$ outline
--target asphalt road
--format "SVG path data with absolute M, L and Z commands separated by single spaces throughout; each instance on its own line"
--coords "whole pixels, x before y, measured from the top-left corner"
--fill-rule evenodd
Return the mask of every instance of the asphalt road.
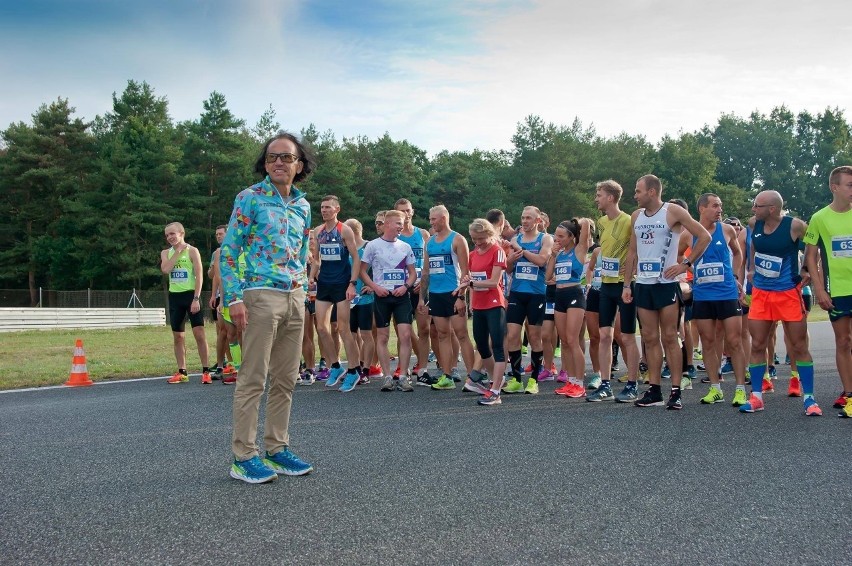
M 297 389 L 292 422 L 293 449 L 317 468 L 311 475 L 253 487 L 228 478 L 232 389 L 219 383 L 171 386 L 160 380 L 1 394 L 0 399 L 0 561 L 4 564 L 494 564 L 850 564 L 848 540 L 852 527 L 849 481 L 852 462 L 852 419 L 839 419 L 831 405 L 839 390 L 830 325 L 816 322 L 811 330 L 817 377 L 816 393 L 826 416 L 805 418 L 800 400 L 769 393 L 764 413 L 741 415 L 727 403 L 704 407 L 698 403 L 707 386 L 683 393 L 687 407 L 682 412 L 566 399 L 552 394 L 555 384 L 542 384 L 542 394 L 508 396 L 501 407 L 477 407 L 475 395 L 416 388 L 415 393 L 380 393 L 378 382 L 344 395 L 318 385 Z M 779 367 L 779 389 L 785 390 L 789 367 Z M 733 385 L 729 379 L 724 388 L 729 402 Z

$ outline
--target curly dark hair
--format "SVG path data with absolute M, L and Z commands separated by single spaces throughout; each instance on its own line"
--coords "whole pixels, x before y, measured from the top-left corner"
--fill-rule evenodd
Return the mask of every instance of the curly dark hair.
M 264 145 L 255 163 L 254 171 L 264 177 L 267 175 L 265 164 L 266 154 L 270 144 L 275 141 L 281 139 L 285 139 L 289 140 L 295 144 L 299 155 L 300 160 L 303 164 L 302 170 L 294 177 L 294 182 L 299 182 L 307 178 L 316 168 L 317 164 L 316 157 L 312 148 L 307 144 L 302 142 L 293 134 L 282 130 L 276 135 L 268 140 Z

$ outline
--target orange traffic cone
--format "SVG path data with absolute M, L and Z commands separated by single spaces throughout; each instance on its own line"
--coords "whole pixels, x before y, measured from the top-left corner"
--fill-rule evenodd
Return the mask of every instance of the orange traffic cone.
M 83 344 L 81 339 L 77 338 L 72 361 L 72 366 L 69 378 L 65 383 L 66 386 L 89 386 L 94 384 L 89 378 L 86 364 L 85 355 L 83 349 Z

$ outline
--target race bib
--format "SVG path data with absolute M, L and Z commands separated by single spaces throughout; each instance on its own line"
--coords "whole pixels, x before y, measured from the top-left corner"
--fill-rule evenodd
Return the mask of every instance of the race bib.
M 765 277 L 770 278 L 776 278 L 780 277 L 783 258 L 761 253 L 755 252 L 754 258 L 755 266 L 755 271 Z
M 429 271 L 430 275 L 443 274 L 445 273 L 445 268 L 444 259 L 441 255 L 437 257 L 429 257 Z
M 593 272 L 592 286 L 599 288 L 602 282 L 602 271 L 600 267 L 596 267 Z
M 401 269 L 390 269 L 384 271 L 380 285 L 381 286 L 387 289 L 392 290 L 404 285 L 405 281 L 405 270 Z
M 831 242 L 831 252 L 833 257 L 840 258 L 847 258 L 852 257 L 852 235 L 845 235 L 843 236 L 833 236 Z
M 189 278 L 189 272 L 187 269 L 175 268 L 170 273 L 170 281 L 175 283 L 187 281 Z
M 470 272 L 471 281 L 486 281 L 487 277 L 486 272 L 482 271 L 474 271 Z M 481 288 L 473 288 L 473 290 L 479 292 L 483 291 L 487 291 L 489 289 Z
M 618 277 L 620 269 L 620 262 L 618 258 L 601 257 L 600 266 L 600 275 L 608 277 Z
M 539 267 L 527 261 L 518 261 L 515 267 L 515 278 L 522 280 L 536 281 L 538 279 Z
M 562 262 L 556 264 L 554 272 L 555 276 L 556 283 L 565 283 L 570 282 L 571 276 L 571 262 Z
M 715 283 L 724 281 L 724 266 L 722 262 L 702 262 L 694 267 L 695 282 L 700 285 L 702 284 Z
M 553 302 L 546 302 L 545 305 L 545 314 L 551 315 L 554 314 L 555 307 L 555 303 Z
M 651 278 L 658 278 L 662 271 L 662 261 L 659 259 L 639 259 L 637 267 L 637 276 L 644 279 Z
M 336 243 L 330 244 L 320 244 L 320 257 L 322 261 L 341 261 L 341 249 L 340 245 Z

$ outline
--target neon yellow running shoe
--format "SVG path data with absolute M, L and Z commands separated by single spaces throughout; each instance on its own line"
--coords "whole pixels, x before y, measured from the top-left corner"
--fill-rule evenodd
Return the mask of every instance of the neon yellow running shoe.
M 455 389 L 455 383 L 453 379 L 447 375 L 443 375 L 437 382 L 431 385 L 432 390 L 448 390 Z
M 732 402 L 732 406 L 738 407 L 746 404 L 748 401 L 745 390 L 737 389 L 735 392 L 734 397 Z
M 531 378 L 527 380 L 526 389 L 525 387 L 524 393 L 529 394 L 539 394 L 539 387 L 538 382 Z
M 524 388 L 522 384 L 516 377 L 511 377 L 504 385 L 502 389 L 503 392 L 509 394 L 516 393 L 520 393 L 524 391 Z
M 702 398 L 700 402 L 703 404 L 712 404 L 719 403 L 724 401 L 724 396 L 722 391 L 715 388 L 711 387 L 708 392 L 706 396 Z M 738 391 L 739 393 L 743 393 L 743 403 L 745 403 L 744 391 Z
M 852 418 L 852 397 L 847 397 L 845 405 L 838 415 L 839 417 L 848 418 Z

